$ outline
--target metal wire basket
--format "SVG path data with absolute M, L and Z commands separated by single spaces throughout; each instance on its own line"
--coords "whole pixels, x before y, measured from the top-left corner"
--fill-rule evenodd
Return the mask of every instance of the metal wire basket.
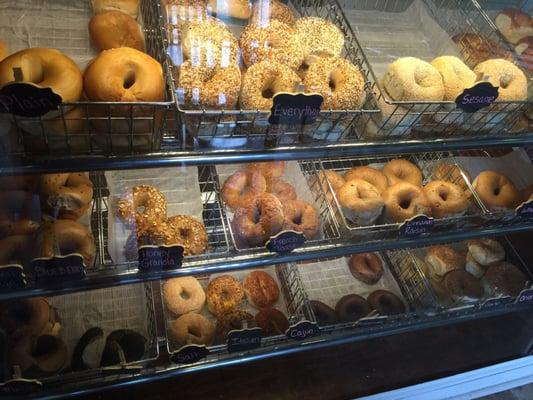
M 62 103 L 57 111 L 52 111 L 41 117 L 20 117 L 8 114 L 0 122 L 0 128 L 5 131 L 0 142 L 0 154 L 17 156 L 30 154 L 49 155 L 130 153 L 146 153 L 159 150 L 170 144 L 176 147 L 176 136 L 169 133 L 169 125 L 166 120 L 175 120 L 173 94 L 167 81 L 166 100 L 159 102 L 96 102 L 82 101 L 70 103 Z M 82 67 L 97 55 L 91 49 L 87 26 L 92 13 L 90 2 L 66 2 L 55 0 L 43 5 L 28 1 L 11 3 L 0 18 L 3 23 L 0 29 L 3 39 L 12 44 L 12 50 L 20 50 L 27 47 L 55 47 L 71 57 Z M 161 22 L 161 10 L 158 1 L 142 0 L 140 4 L 139 21 L 143 28 L 147 53 L 162 63 L 164 76 L 168 79 L 168 67 L 164 43 L 164 33 Z
M 514 56 L 512 50 L 501 38 L 475 0 L 470 1 L 448 0 L 444 1 L 424 0 L 383 0 L 370 2 L 365 0 L 341 0 L 343 10 L 355 33 L 371 68 L 370 80 L 381 111 L 378 115 L 370 115 L 372 121 L 360 131 L 363 139 L 392 140 L 401 137 L 441 138 L 451 136 L 496 135 L 512 131 L 514 125 L 531 103 L 529 99 L 522 101 L 497 101 L 491 105 L 476 112 L 467 113 L 457 108 L 454 101 L 396 101 L 386 92 L 381 81 L 388 65 L 400 57 L 417 57 L 427 61 L 442 55 L 456 55 L 472 68 L 485 59 L 506 57 L 512 61 Z M 476 35 L 480 42 L 479 46 L 485 49 L 486 55 L 481 59 L 479 55 L 456 43 L 464 33 Z
M 249 147 L 260 146 L 273 146 L 283 144 L 302 144 L 317 141 L 335 142 L 356 140 L 355 125 L 365 125 L 368 114 L 379 112 L 370 91 L 369 77 L 370 71 L 352 31 L 345 18 L 342 9 L 336 1 L 300 0 L 292 0 L 287 3 L 298 17 L 310 16 L 323 18 L 336 24 L 345 36 L 345 43 L 341 55 L 359 68 L 364 76 L 366 100 L 359 110 L 323 110 L 313 125 L 270 125 L 268 119 L 270 110 L 226 109 L 222 110 L 194 108 L 187 107 L 180 99 L 179 95 L 175 95 L 180 112 L 181 132 L 188 134 L 187 145 L 192 146 L 211 146 L 216 147 L 241 146 L 245 144 Z M 172 25 L 173 17 L 167 13 L 168 31 L 167 35 L 168 53 L 174 56 L 176 67 L 182 62 L 181 45 L 176 25 Z M 179 93 L 179 83 L 175 76 L 171 77 L 171 88 Z M 242 25 L 230 25 L 231 30 L 239 35 Z

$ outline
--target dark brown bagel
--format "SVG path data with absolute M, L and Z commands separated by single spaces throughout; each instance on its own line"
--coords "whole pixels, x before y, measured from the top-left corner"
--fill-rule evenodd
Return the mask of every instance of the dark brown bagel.
M 401 314 L 405 312 L 405 306 L 401 299 L 393 293 L 389 291 L 383 290 L 376 290 L 368 296 L 367 300 L 372 308 L 378 311 L 380 315 L 392 315 Z
M 336 314 L 338 319 L 342 322 L 354 322 L 366 316 L 371 312 L 371 308 L 368 302 L 362 297 L 358 295 L 354 294 L 350 294 L 342 297 L 337 303 L 335 309 Z
M 349 267 L 350 271 L 355 278 L 366 284 L 372 285 L 377 283 L 381 278 L 383 274 L 383 264 L 379 256 L 374 253 L 363 253 L 352 255 L 349 261 Z
M 318 325 L 323 326 L 335 324 L 337 321 L 337 317 L 335 312 L 332 308 L 325 304 L 319 301 L 313 300 L 309 302 L 310 304 L 316 319 Z

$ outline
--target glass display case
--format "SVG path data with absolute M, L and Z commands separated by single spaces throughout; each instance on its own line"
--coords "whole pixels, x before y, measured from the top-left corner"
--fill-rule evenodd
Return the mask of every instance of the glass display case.
M 525 356 L 531 351 L 533 188 L 531 109 L 531 2 L 405 0 L 387 1 L 330 0 L 244 0 L 0 1 L 0 324 L 3 373 L 0 383 L 0 397 L 83 397 L 104 391 L 110 398 L 131 395 L 157 399 L 184 389 L 190 398 L 213 398 L 230 391 L 234 398 L 269 398 L 256 390 L 267 385 L 277 398 L 348 398 L 379 393 Z

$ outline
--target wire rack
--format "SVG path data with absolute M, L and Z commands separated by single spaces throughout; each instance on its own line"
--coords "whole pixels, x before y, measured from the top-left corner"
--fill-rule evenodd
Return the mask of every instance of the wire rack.
M 229 249 L 228 235 L 224 215 L 218 193 L 214 166 L 200 166 L 198 170 L 199 186 L 203 208 L 202 215 L 204 224 L 208 237 L 208 250 L 205 254 L 185 257 L 183 261 L 192 262 L 199 262 L 212 256 L 227 253 Z M 92 226 L 97 244 L 97 252 L 96 272 L 100 269 L 118 268 L 124 270 L 137 270 L 137 261 L 132 261 L 117 265 L 110 256 L 108 249 L 108 232 L 109 192 L 104 174 L 99 172 L 91 174 L 95 188 L 95 205 L 92 217 Z
M 459 56 L 471 69 L 481 61 L 462 47 L 454 44 L 452 39 L 458 35 L 469 33 L 478 35 L 492 58 L 502 58 L 502 54 L 512 60 L 513 54 L 512 49 L 504 42 L 476 1 L 442 0 L 381 0 L 377 1 L 357 0 L 341 0 L 344 12 L 355 32 L 371 68 L 370 80 L 379 105 L 382 112 L 377 115 L 370 115 L 371 119 L 368 125 L 361 131 L 363 139 L 386 140 L 393 140 L 401 136 L 406 136 L 427 138 L 457 136 L 497 135 L 511 131 L 531 101 L 497 101 L 490 106 L 474 113 L 465 113 L 456 107 L 453 101 L 414 102 L 410 101 L 394 101 L 382 86 L 381 79 L 386 70 L 387 65 L 399 57 L 410 56 L 430 61 L 437 56 L 450 54 Z
M 131 153 L 147 153 L 163 149 L 171 145 L 176 147 L 176 136 L 168 131 L 170 126 L 167 120 L 175 120 L 173 93 L 167 83 L 166 100 L 161 102 L 93 102 L 83 101 L 61 104 L 58 111 L 50 112 L 41 117 L 32 118 L 8 116 L 8 133 L 0 145 L 0 152 L 10 155 L 27 155 L 31 154 L 48 155 Z M 72 57 L 81 65 L 96 55 L 92 53 L 86 26 L 92 14 L 90 2 L 75 1 L 67 5 L 59 0 L 49 1 L 44 8 L 52 14 L 43 14 L 43 7 L 34 4 L 14 2 L 13 7 L 8 8 L 8 12 L 15 13 L 5 22 L 9 25 L 2 31 L 5 40 L 11 39 L 18 44 L 15 32 L 21 29 L 22 18 L 30 17 L 38 21 L 25 32 L 33 42 L 25 43 L 25 47 L 55 47 Z M 141 0 L 139 20 L 142 24 L 147 53 L 162 63 L 165 77 L 167 80 L 169 68 L 166 58 L 163 29 L 161 25 L 161 9 L 158 1 Z M 68 30 L 58 29 L 65 24 L 68 24 Z M 64 22 L 58 22 L 58 15 L 62 16 Z
M 342 232 L 347 232 L 351 235 L 367 241 L 389 239 L 398 237 L 398 231 L 401 223 L 386 223 L 381 217 L 377 219 L 375 225 L 367 226 L 356 225 L 345 217 L 341 206 L 331 184 L 325 175 L 318 175 L 324 171 L 331 170 L 343 174 L 354 167 L 368 165 L 381 169 L 384 164 L 393 159 L 405 159 L 419 166 L 425 179 L 424 183 L 431 180 L 433 173 L 433 168 L 440 162 L 444 160 L 456 165 L 451 153 L 444 152 L 436 153 L 418 153 L 406 155 L 395 155 L 349 158 L 326 159 L 320 160 L 301 161 L 302 168 L 310 181 L 314 182 L 315 194 L 321 203 L 326 203 L 333 214 Z M 474 200 L 470 202 L 470 206 L 465 215 L 435 219 L 433 231 L 441 231 L 453 229 L 466 229 L 483 224 L 486 220 L 476 197 L 469 188 Z M 467 181 L 466 175 L 462 175 L 463 180 Z M 448 180 L 454 181 L 453 177 Z
M 359 67 L 365 78 L 365 89 L 367 98 L 360 110 L 323 110 L 314 124 L 307 126 L 281 125 L 277 126 L 268 124 L 269 110 L 222 110 L 190 109 L 180 102 L 180 95 L 175 96 L 179 106 L 182 131 L 189 135 L 188 144 L 218 146 L 237 146 L 246 143 L 248 147 L 257 145 L 270 147 L 274 145 L 308 143 L 318 140 L 332 142 L 356 140 L 357 136 L 354 127 L 358 125 L 365 125 L 368 114 L 378 111 L 375 101 L 370 94 L 368 79 L 370 72 L 357 41 L 336 0 L 327 1 L 313 0 L 292 0 L 287 3 L 298 16 L 311 16 L 323 18 L 336 24 L 346 37 L 342 56 Z M 176 33 L 177 28 L 172 25 L 172 17 L 167 15 L 168 28 L 167 33 L 168 54 L 181 54 L 179 47 L 179 37 Z M 174 91 L 179 92 L 179 84 L 173 75 L 170 82 Z M 244 26 L 230 26 L 232 31 L 240 31 Z M 176 66 L 181 62 L 180 57 L 175 57 Z

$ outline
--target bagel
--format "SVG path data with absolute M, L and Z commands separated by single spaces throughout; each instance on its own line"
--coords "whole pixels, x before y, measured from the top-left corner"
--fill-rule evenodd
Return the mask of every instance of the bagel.
M 276 179 L 268 186 L 268 191 L 273 194 L 282 202 L 289 200 L 296 200 L 297 196 L 296 192 L 293 186 L 281 179 Z
M 480 281 L 469 273 L 462 269 L 457 269 L 447 273 L 444 277 L 444 286 L 454 301 L 462 301 L 481 298 L 483 295 L 483 288 Z
M 371 307 L 367 301 L 362 297 L 358 295 L 354 294 L 350 294 L 342 297 L 337 303 L 335 307 L 335 311 L 337 318 L 340 322 L 353 322 L 357 321 L 362 318 L 367 316 L 371 311 Z
M 305 57 L 339 57 L 344 47 L 344 35 L 338 27 L 333 23 L 322 18 L 312 17 L 303 17 L 296 20 L 295 27 L 297 32 L 306 51 Z
M 237 209 L 234 215 L 233 223 L 236 234 L 241 240 L 251 246 L 258 246 L 262 245 L 271 237 L 280 232 L 283 228 L 285 221 L 283 207 L 278 198 L 269 193 L 265 193 L 253 199 L 246 207 Z
M 51 88 L 53 92 L 60 96 L 63 102 L 75 102 L 79 100 L 82 94 L 82 90 L 83 82 L 81 73 L 79 68 L 74 61 L 59 51 L 54 49 L 40 48 L 29 48 L 13 54 L 3 60 L 0 64 L 0 86 L 15 81 L 14 69 L 21 70 L 22 82 L 32 83 L 44 88 Z
M 84 173 L 61 173 L 59 174 L 45 174 L 40 176 L 40 191 L 44 196 L 44 200 L 45 207 L 51 211 L 52 215 L 60 218 L 73 219 L 77 219 L 81 216 L 83 211 L 87 210 L 93 198 L 93 185 L 88 176 Z
M 31 235 L 36 232 L 39 227 L 39 222 L 41 217 L 38 196 L 30 192 L 22 190 L 10 190 L 0 193 L 0 237 L 15 235 Z
M 245 278 L 243 282 L 243 289 L 250 304 L 259 309 L 271 307 L 277 302 L 280 294 L 279 286 L 272 276 L 265 272 L 260 270 L 250 272 Z
M 215 335 L 215 343 L 219 344 L 226 343 L 228 334 L 233 330 L 239 330 L 245 328 L 253 328 L 256 324 L 253 315 L 245 311 L 237 309 L 231 309 L 224 313 L 217 316 L 217 321 Z
M 419 168 L 414 164 L 406 160 L 402 159 L 394 159 L 385 164 L 383 168 L 383 172 L 387 178 L 389 185 L 393 185 L 402 182 L 406 182 L 417 186 L 421 186 L 423 178 L 422 174 Z
M 213 324 L 210 320 L 203 316 L 193 312 L 182 315 L 176 320 L 171 323 L 169 327 L 169 335 L 172 340 L 183 346 L 188 344 L 209 345 L 213 342 L 215 332 L 215 328 Z
M 481 238 L 483 239 L 471 240 L 467 242 L 468 248 L 469 253 L 476 262 L 482 266 L 487 266 L 494 263 L 504 260 L 505 256 L 505 250 L 503 246 L 497 240 L 490 238 Z
M 83 258 L 84 266 L 91 268 L 94 262 L 96 252 L 94 239 L 92 233 L 83 225 L 71 220 L 56 220 L 43 223 L 38 231 L 36 241 L 37 257 L 42 258 L 50 258 L 72 254 L 80 254 Z
M 93 16 L 89 23 L 89 32 L 91 40 L 98 50 L 101 51 L 121 47 L 129 47 L 140 51 L 144 51 L 145 47 L 143 34 L 138 24 L 135 19 L 121 11 L 109 10 L 111 11 L 104 11 Z
M 282 177 L 284 174 L 286 169 L 286 165 L 285 161 L 273 161 L 269 162 L 263 162 L 251 163 L 246 165 L 246 169 L 249 171 L 256 171 L 262 174 L 267 181 L 267 183 L 274 179 Z
M 94 13 L 100 13 L 105 11 L 112 10 L 120 11 L 127 14 L 136 20 L 138 13 L 140 0 L 91 0 L 91 3 Z
M 234 209 L 248 206 L 249 203 L 265 192 L 267 187 L 265 179 L 262 174 L 255 172 L 250 172 L 238 171 L 227 178 L 223 185 L 221 193 L 223 201 L 227 204 L 227 206 Z
M 359 253 L 351 256 L 348 262 L 349 269 L 354 278 L 368 285 L 374 285 L 380 280 L 383 274 L 383 263 L 380 257 L 374 253 Z
M 320 94 L 324 99 L 320 109 L 326 110 L 353 110 L 361 108 L 365 99 L 364 78 L 359 68 L 342 58 L 328 57 L 323 58 L 319 58 L 309 66 L 303 82 L 307 92 Z
M 400 101 L 442 101 L 444 97 L 444 86 L 442 77 L 438 70 L 430 64 L 422 60 L 412 57 L 403 57 L 398 59 L 389 65 L 383 79 L 383 85 L 393 100 Z
M 208 308 L 210 312 L 218 317 L 237 308 L 241 304 L 244 299 L 245 295 L 244 289 L 238 280 L 229 275 L 221 275 L 211 280 L 208 285 L 206 293 Z
M 355 224 L 360 225 L 372 225 L 381 214 L 384 204 L 383 200 L 377 188 L 371 184 L 361 179 L 354 179 L 347 182 L 340 188 L 336 194 L 343 213 L 346 218 Z
M 374 168 L 367 166 L 361 166 L 359 167 L 353 167 L 345 174 L 344 179 L 348 181 L 355 179 L 361 179 L 371 184 L 377 188 L 380 194 L 388 187 L 388 179 L 384 173 Z
M 252 110 L 271 110 L 273 103 L 273 98 L 276 93 L 283 92 L 287 92 L 291 93 L 296 92 L 301 82 L 297 74 L 289 67 L 283 64 L 276 62 L 263 61 L 252 65 L 246 72 L 243 77 L 240 101 L 242 108 Z
M 432 214 L 436 218 L 443 218 L 460 216 L 466 213 L 468 206 L 468 198 L 465 194 L 464 190 L 459 186 L 449 182 L 443 181 L 435 180 L 428 183 L 423 189 L 425 194 L 431 205 Z
M 459 186 L 463 191 L 464 189 L 466 195 L 470 197 L 470 190 L 465 180 L 471 181 L 471 177 L 467 170 L 462 169 L 457 165 L 451 162 L 444 161 L 437 164 L 433 169 L 431 178 L 434 180 L 441 180 L 449 182 Z
M 118 217 L 129 226 L 136 226 L 139 231 L 155 223 L 166 221 L 166 212 L 167 208 L 166 199 L 163 193 L 156 188 L 148 185 L 141 185 L 134 187 L 126 192 L 118 199 L 116 207 Z
M 474 86 L 476 79 L 476 74 L 465 64 L 459 58 L 452 56 L 442 56 L 434 59 L 430 64 L 435 67 L 442 77 L 444 88 L 444 101 L 454 101 L 462 93 L 464 89 Z
M 252 7 L 250 1 L 246 0 L 208 0 L 207 6 L 207 10 L 214 15 L 218 17 L 223 16 L 230 17 L 238 19 L 245 20 L 249 19 L 252 13 Z
M 431 205 L 426 196 L 423 190 L 419 187 L 410 183 L 405 182 L 401 182 L 391 186 L 385 190 L 382 194 L 385 206 L 385 219 L 389 222 L 402 222 L 415 216 L 421 214 L 428 216 L 432 216 Z
M 283 229 L 290 230 L 303 233 L 307 240 L 315 239 L 318 234 L 320 229 L 320 219 L 317 210 L 310 204 L 301 200 L 283 200 L 283 206 L 284 224 Z
M 322 184 L 322 188 L 326 191 L 328 191 L 328 181 L 331 187 L 334 192 L 338 192 L 338 191 L 346 182 L 345 178 L 334 170 L 325 170 L 318 173 L 319 180 Z
M 310 303 L 311 308 L 315 317 L 316 321 L 319 326 L 323 326 L 335 324 L 337 321 L 337 316 L 335 312 L 332 308 L 325 304 L 319 301 L 315 300 L 311 300 Z
M 31 237 L 23 235 L 15 235 L 13 236 L 9 236 L 5 238 L 0 240 L 0 266 L 13 264 L 22 265 L 26 263 L 28 257 L 27 253 L 31 242 Z
M 528 281 L 528 277 L 519 269 L 514 264 L 503 261 L 490 265 L 487 269 L 482 281 L 485 290 L 492 296 L 518 296 L 522 290 L 524 290 Z
M 166 281 L 163 286 L 163 296 L 166 308 L 175 315 L 180 315 L 192 312 L 200 311 L 205 302 L 205 293 L 198 280 L 192 276 L 190 277 L 185 277 L 173 278 Z
M 504 175 L 490 170 L 486 170 L 481 172 L 476 178 L 473 183 L 473 186 L 479 197 L 486 207 L 491 211 L 496 212 L 500 212 L 517 207 L 521 202 L 521 197 L 520 193 L 512 182 Z
M 277 20 L 289 26 L 293 26 L 295 22 L 295 18 L 293 13 L 287 5 L 278 0 L 257 0 L 252 7 L 252 14 L 250 23 L 264 27 L 269 25 L 272 20 Z
M 262 336 L 267 337 L 285 334 L 289 327 L 289 323 L 286 316 L 280 311 L 274 308 L 262 308 L 255 316 L 255 321 L 258 327 L 262 328 Z
M 265 26 L 260 26 L 252 24 L 247 26 L 243 31 L 240 37 L 239 42 L 242 52 L 243 61 L 247 67 L 251 66 L 262 61 L 268 61 L 271 63 L 282 64 L 295 69 L 301 65 L 304 59 L 306 48 L 302 45 L 300 37 L 295 29 L 277 20 L 272 20 Z
M 191 21 L 187 26 L 182 43 L 182 48 L 183 54 L 186 60 L 191 60 L 192 65 L 195 67 L 201 66 L 211 68 L 220 67 L 225 68 L 231 65 L 237 64 L 239 52 L 239 47 L 237 39 L 225 24 L 220 20 L 213 18 L 207 18 L 207 19 Z
M 186 106 L 207 109 L 233 109 L 237 105 L 241 84 L 241 72 L 239 67 L 235 64 L 228 65 L 227 67 L 220 67 L 210 68 L 193 65 L 189 59 L 180 66 L 179 72 L 178 91 L 183 91 L 183 100 L 179 100 Z
M 37 368 L 38 371 L 46 373 L 56 373 L 63 369 L 66 365 L 68 361 L 68 350 L 64 341 L 57 337 L 52 335 L 43 335 L 39 336 L 29 336 L 24 338 L 18 342 L 12 347 L 10 356 L 11 364 L 19 367 L 22 373 L 32 368 Z
M 428 275 L 432 278 L 437 277 L 442 278 L 447 272 L 458 269 L 464 269 L 465 263 L 465 257 L 451 247 L 444 245 L 436 245 L 429 248 L 426 254 L 425 260 L 429 267 Z
M 473 71 L 477 74 L 478 80 L 483 80 L 487 79 L 494 86 L 498 88 L 498 96 L 497 101 L 521 101 L 527 99 L 528 81 L 524 73 L 515 65 L 511 62 L 503 59 L 491 59 L 478 64 Z
M 404 303 L 398 296 L 391 292 L 386 290 L 376 290 L 368 296 L 367 300 L 371 308 L 376 310 L 381 315 L 395 315 L 404 313 L 406 309 Z

